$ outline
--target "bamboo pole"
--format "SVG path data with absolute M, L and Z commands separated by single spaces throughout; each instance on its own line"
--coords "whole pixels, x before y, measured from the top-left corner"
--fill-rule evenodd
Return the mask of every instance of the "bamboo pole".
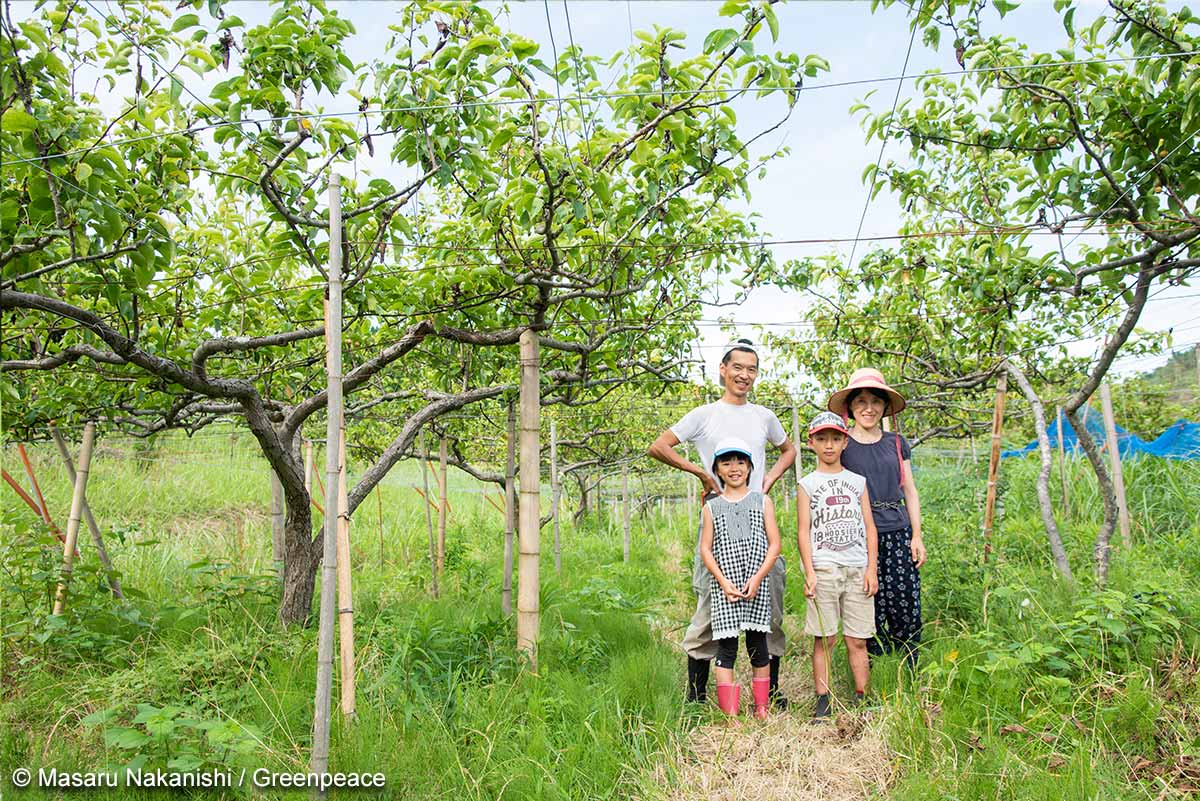
M 339 509 L 338 484 L 339 466 L 338 449 L 332 445 L 338 441 L 343 410 L 342 373 L 342 230 L 339 174 L 330 173 L 328 198 L 330 222 L 329 235 L 328 296 L 325 331 L 327 346 L 327 403 L 325 511 L 319 621 L 317 668 L 314 711 L 314 725 L 311 772 L 320 776 L 328 774 L 331 694 L 333 666 L 333 636 L 335 624 L 336 593 L 337 532 Z M 325 797 L 324 790 L 316 790 L 314 796 Z
M 65 543 L 62 570 L 62 577 L 57 589 L 53 610 L 53 615 L 60 615 L 63 611 L 67 591 L 71 576 L 76 545 L 82 514 L 94 443 L 95 423 L 89 420 L 85 426 L 79 461 L 79 465 L 77 469 Z
M 381 486 L 377 484 L 375 490 L 375 494 L 377 498 L 378 520 L 379 550 L 379 561 L 381 570 L 385 565 L 384 551 L 384 537 L 383 514 L 383 509 L 381 493 Z
M 516 458 L 516 410 L 511 400 L 508 405 L 505 483 L 505 506 L 504 510 L 505 524 L 501 607 L 503 614 L 508 617 L 512 612 L 513 544 L 516 521 L 516 490 L 515 486 Z
M 437 552 L 435 532 L 432 516 L 432 504 L 429 500 L 429 482 L 428 478 L 430 454 L 427 432 L 423 437 L 423 455 L 421 459 L 421 468 L 422 484 L 424 489 L 423 498 L 427 501 L 424 506 L 427 526 L 432 595 L 435 599 L 439 597 L 439 587 L 437 561 Z
M 1002 372 L 998 378 L 995 404 L 992 424 L 991 449 L 989 461 L 988 478 L 983 531 L 984 548 L 983 553 L 983 561 L 987 564 L 991 551 L 991 538 L 993 529 L 995 504 L 997 494 L 1001 439 L 1007 384 L 1007 372 Z
M 793 495 L 797 505 L 797 518 L 799 514 L 799 488 L 800 480 L 803 476 L 803 452 L 799 414 L 798 406 L 794 402 L 791 409 L 792 439 L 793 445 L 796 449 L 796 456 L 793 473 L 795 484 Z
M 561 484 L 558 462 L 556 421 L 551 419 L 550 430 L 551 445 L 550 456 L 550 474 L 552 494 L 551 505 L 551 510 L 554 544 L 554 562 L 556 575 L 561 575 L 561 551 L 560 518 Z
M 304 440 L 304 447 L 305 483 L 305 492 L 311 495 L 314 469 L 314 462 L 313 443 L 309 440 Z
M 517 646 L 529 656 L 531 670 L 537 671 L 537 646 L 539 635 L 540 557 L 540 396 L 538 339 L 535 332 L 527 329 L 520 337 L 520 420 L 521 426 L 520 443 L 519 566 L 517 632 Z
M 277 574 L 283 576 L 284 548 L 284 509 L 282 484 L 275 470 L 269 467 L 270 475 L 272 538 L 272 557 Z
M 443 574 L 444 567 L 445 545 L 448 511 L 449 511 L 447 485 L 447 439 L 443 434 L 440 438 L 439 449 L 439 459 L 438 486 L 439 496 L 437 542 L 437 570 L 439 577 Z
M 31 463 L 23 443 L 18 443 L 17 448 L 34 494 L 40 506 L 41 515 L 45 523 L 49 526 L 53 526 L 47 505 L 37 480 Z
M 348 467 L 346 453 L 346 440 L 345 419 L 343 413 L 340 427 L 338 452 L 340 465 L 338 487 L 339 506 L 337 548 L 338 616 L 340 669 L 341 709 L 344 717 L 353 719 L 356 711 L 356 685 L 354 639 L 354 623 L 348 507 Z
M 106 572 L 106 577 L 113 595 L 120 599 L 124 598 L 120 583 L 108 553 L 99 527 L 95 519 L 85 496 L 83 503 L 83 514 L 103 568 Z M 48 426 L 59 453 L 69 480 L 73 486 L 76 480 L 76 473 L 69 450 L 64 439 L 53 424 Z M 57 532 L 58 528 L 52 527 Z
M 1107 446 L 1110 454 L 1110 461 L 1118 510 L 1118 520 L 1123 546 L 1127 548 L 1131 545 L 1130 524 L 1130 515 L 1126 495 L 1116 430 L 1109 385 L 1105 382 L 1100 385 L 1100 390 Z
M 1059 462 L 1059 468 L 1062 491 L 1062 501 L 1064 522 L 1069 516 L 1069 489 L 1066 474 L 1066 459 L 1064 439 L 1064 418 L 1062 406 L 1057 406 L 1057 413 Z
M 623 561 L 627 563 L 630 561 L 631 549 L 631 501 L 629 483 L 629 473 L 628 462 L 622 466 L 622 495 Z
M 88 529 L 91 533 L 91 541 L 96 545 L 96 553 L 100 558 L 100 563 L 108 573 L 108 585 L 117 598 L 124 598 L 125 594 L 121 590 L 121 582 L 116 576 L 113 560 L 108 558 L 108 548 L 104 547 L 104 538 L 100 533 L 100 526 L 96 525 L 96 519 L 91 512 L 91 507 L 88 503 L 88 496 L 84 495 L 83 504 L 83 518 L 88 525 Z M 71 457 L 71 451 L 67 449 L 66 441 L 52 423 L 50 427 L 50 435 L 54 440 L 54 446 L 59 448 L 59 456 L 67 473 L 67 478 L 73 488 L 76 475 Z M 51 525 L 55 535 L 65 542 L 66 538 L 61 533 L 56 525 Z M 77 548 L 76 556 L 80 555 Z

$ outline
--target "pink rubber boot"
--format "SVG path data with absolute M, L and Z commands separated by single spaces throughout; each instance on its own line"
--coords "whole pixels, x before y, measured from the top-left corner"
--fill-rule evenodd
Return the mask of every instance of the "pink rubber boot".
M 766 720 L 769 715 L 769 703 L 770 678 L 752 678 L 752 690 L 755 710 L 754 713 L 755 718 L 759 720 Z
M 727 715 L 736 718 L 739 712 L 741 687 L 735 684 L 717 683 L 717 689 L 718 707 Z

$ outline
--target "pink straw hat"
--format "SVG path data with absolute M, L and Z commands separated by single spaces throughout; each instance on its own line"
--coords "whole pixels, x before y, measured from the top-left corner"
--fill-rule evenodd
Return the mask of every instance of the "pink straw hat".
M 906 402 L 904 398 L 887 384 L 881 372 L 872 368 L 860 368 L 853 373 L 846 387 L 832 394 L 829 399 L 827 406 L 829 410 L 844 417 L 848 416 L 847 398 L 853 391 L 861 389 L 872 389 L 885 394 L 889 401 L 888 414 L 896 414 L 906 407 Z

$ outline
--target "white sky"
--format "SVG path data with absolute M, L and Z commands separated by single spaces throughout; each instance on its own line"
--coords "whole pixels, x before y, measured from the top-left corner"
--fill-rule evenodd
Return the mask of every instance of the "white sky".
M 758 152 L 786 143 L 793 155 L 770 164 L 766 178 L 752 181 L 753 210 L 761 216 L 760 226 L 769 239 L 824 239 L 854 237 L 867 195 L 860 178 L 865 166 L 874 163 L 879 151 L 879 141 L 868 143 L 848 108 L 874 87 L 873 109 L 890 108 L 896 83 L 821 89 L 821 84 L 900 75 L 911 33 L 901 5 L 872 14 L 869 2 L 805 2 L 776 6 L 780 27 L 779 51 L 821 55 L 830 62 L 832 71 L 808 80 L 790 120 Z M 697 48 L 710 29 L 737 26 L 740 20 L 718 17 L 719 2 L 552 0 L 512 4 L 500 23 L 542 44 L 540 57 L 551 62 L 551 30 L 559 53 L 569 43 L 567 13 L 574 41 L 586 53 L 606 57 L 631 43 L 631 29 L 670 27 L 687 32 L 689 50 Z M 991 13 L 986 29 L 1027 43 L 1038 52 L 1067 47 L 1067 39 L 1050 0 L 1027 2 L 1003 19 Z M 366 63 L 380 55 L 390 34 L 387 25 L 400 22 L 398 3 L 358 1 L 329 4 L 354 23 L 357 32 L 351 41 L 351 58 Z M 1200 340 L 1200 306 L 1195 301 L 1195 287 L 1168 290 L 1153 298 L 1142 317 L 1142 328 L 1158 330 L 1174 329 L 1175 348 Z M 778 325 L 800 319 L 809 297 L 762 288 L 742 306 L 707 310 L 704 318 L 731 317 L 736 321 Z M 899 225 L 899 206 L 883 192 L 871 202 L 862 236 L 894 235 Z M 739 121 L 746 136 L 779 117 L 784 99 L 770 96 L 757 101 L 739 100 Z M 907 73 L 959 69 L 945 36 L 940 52 L 926 49 L 917 38 Z M 699 346 L 709 377 L 715 376 L 721 346 L 727 338 L 714 324 L 704 325 Z M 225 13 L 239 15 L 249 26 L 265 21 L 273 9 L 264 2 L 232 2 Z M 819 255 L 830 252 L 830 245 L 778 245 L 777 259 Z M 1167 360 L 1165 356 L 1118 360 L 1117 372 L 1145 371 Z M 186 70 L 179 71 L 190 89 L 204 97 L 204 88 L 224 77 L 219 71 L 203 80 Z M 328 111 L 353 108 L 348 96 L 336 101 L 324 94 L 310 101 Z M 1090 2 L 1076 13 L 1076 27 L 1081 27 L 1105 6 Z M 13 3 L 15 18 L 34 13 L 32 2 Z M 1081 355 L 1097 350 L 1098 342 L 1080 343 L 1073 351 Z M 884 160 L 907 147 L 890 141 Z M 380 168 L 389 145 L 377 141 Z M 102 0 L 89 0 L 102 10 L 116 9 Z M 905 81 L 900 97 L 910 96 L 913 84 Z M 767 32 L 760 35 L 760 50 L 770 44 Z M 772 365 L 768 352 L 763 360 L 768 376 Z M 856 259 L 871 247 L 859 244 Z

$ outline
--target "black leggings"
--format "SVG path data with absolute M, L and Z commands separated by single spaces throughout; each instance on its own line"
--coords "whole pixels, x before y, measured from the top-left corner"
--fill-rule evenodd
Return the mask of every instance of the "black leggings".
M 761 668 L 769 665 L 771 659 L 767 646 L 767 632 L 747 630 L 745 634 L 746 649 L 752 666 L 756 668 Z M 715 660 L 717 667 L 732 669 L 736 661 L 738 642 L 738 636 L 718 639 L 718 652 Z

